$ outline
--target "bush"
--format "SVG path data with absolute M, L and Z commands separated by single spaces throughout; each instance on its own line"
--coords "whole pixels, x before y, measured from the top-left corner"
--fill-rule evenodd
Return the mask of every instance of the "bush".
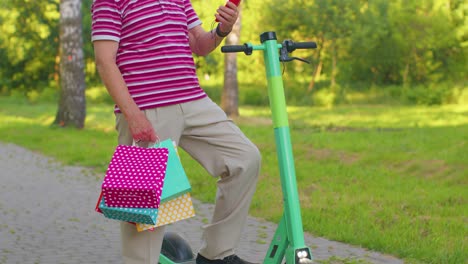
M 266 90 L 262 89 L 251 89 L 247 91 L 240 95 L 240 104 L 246 105 L 259 106 L 264 106 L 269 104 L 269 100 L 268 95 Z
M 402 98 L 403 100 L 412 104 L 423 105 L 441 105 L 445 103 L 452 103 L 453 99 L 451 98 L 453 94 L 452 90 L 452 86 L 448 84 L 432 84 L 427 86 L 425 85 L 420 85 L 403 89 Z
M 313 94 L 313 103 L 316 107 L 317 106 L 331 107 L 335 105 L 335 101 L 337 97 L 336 94 L 329 89 L 323 89 L 318 91 Z
M 458 85 L 453 88 L 451 93 L 448 97 L 446 102 L 444 103 L 450 103 L 464 105 L 468 105 L 468 87 L 467 89 L 465 85 Z
M 335 101 L 335 104 L 351 103 L 354 104 L 382 104 L 393 105 L 397 104 L 420 105 L 432 105 L 455 104 L 462 104 L 468 102 L 468 91 L 463 84 L 459 85 L 455 85 L 451 83 L 435 83 L 433 84 L 412 86 L 410 87 L 405 87 L 400 85 L 378 86 L 368 86 L 364 85 L 360 86 L 354 85 L 349 85 L 341 89 Z M 346 100 L 339 99 L 344 97 Z
M 86 89 L 85 93 L 86 97 L 86 100 L 91 103 L 101 103 L 114 104 L 114 103 L 111 97 L 104 86 L 94 86 Z

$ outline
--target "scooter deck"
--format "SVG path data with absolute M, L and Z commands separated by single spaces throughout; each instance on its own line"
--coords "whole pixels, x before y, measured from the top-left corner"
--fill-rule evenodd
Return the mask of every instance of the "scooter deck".
M 175 263 L 182 264 L 196 264 L 196 263 L 195 259 L 191 260 L 190 260 L 182 262 L 177 262 Z
M 160 258 L 159 264 L 169 264 L 167 263 L 172 264 L 196 264 L 196 263 L 195 259 L 187 260 L 180 262 L 169 260 L 164 261 L 164 260 Z

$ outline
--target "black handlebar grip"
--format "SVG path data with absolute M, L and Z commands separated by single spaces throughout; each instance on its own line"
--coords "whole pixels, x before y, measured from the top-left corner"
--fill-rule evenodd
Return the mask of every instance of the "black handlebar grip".
M 298 49 L 313 49 L 317 48 L 317 46 L 316 42 L 295 42 L 294 45 L 295 48 Z
M 222 46 L 221 48 L 221 52 L 226 53 L 241 52 L 245 52 L 247 49 L 248 48 L 247 45 L 229 45 L 225 46 Z

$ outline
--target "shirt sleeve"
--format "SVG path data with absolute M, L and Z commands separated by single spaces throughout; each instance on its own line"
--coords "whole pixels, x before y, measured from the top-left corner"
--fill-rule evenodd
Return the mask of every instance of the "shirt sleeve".
M 92 16 L 91 41 L 102 40 L 112 40 L 118 42 L 120 41 L 121 31 L 122 26 L 121 13 L 118 4 L 120 2 L 113 0 L 94 0 L 91 8 Z
M 186 12 L 187 22 L 187 26 L 189 30 L 195 27 L 196 26 L 203 24 L 202 23 L 197 14 L 193 8 L 193 7 L 190 0 L 184 0 L 185 14 Z

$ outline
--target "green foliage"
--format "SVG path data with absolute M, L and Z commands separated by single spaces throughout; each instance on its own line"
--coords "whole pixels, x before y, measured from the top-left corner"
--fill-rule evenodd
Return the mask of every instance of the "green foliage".
M 241 103 L 244 105 L 267 105 L 269 102 L 269 100 L 266 92 L 260 89 L 249 89 L 249 90 L 243 93 L 241 99 Z
M 0 34 L 0 87 L 3 92 L 7 92 L 13 89 L 17 89 L 26 94 L 28 91 L 35 90 L 41 91 L 48 86 L 50 81 L 54 80 L 57 50 L 58 50 L 58 33 L 56 29 L 58 26 L 58 1 L 29 1 L 27 5 L 22 1 L 16 0 L 2 1 L 0 12 L 0 24 L 2 34 Z
M 408 103 L 433 104 L 460 101 L 456 96 L 464 93 L 467 75 L 468 37 L 466 6 L 462 0 L 411 1 L 361 0 L 344 1 L 336 0 L 267 0 L 263 1 L 243 1 L 241 5 L 242 13 L 242 24 L 240 44 L 247 42 L 259 43 L 259 35 L 266 31 L 275 31 L 280 42 L 287 38 L 299 41 L 317 41 L 318 50 L 295 50 L 292 55 L 310 60 L 312 65 L 294 62 L 283 65 L 288 99 L 300 105 L 328 105 L 349 102 L 347 95 L 364 91 L 355 87 L 380 87 L 399 86 L 404 93 L 399 97 Z M 32 100 L 42 100 L 43 89 L 46 94 L 45 98 L 51 98 L 50 93 L 58 90 L 58 13 L 59 0 L 29 1 L 25 6 L 24 1 L 12 0 L 1 2 L 0 20 L 0 93 L 28 96 Z M 252 105 L 267 104 L 264 88 L 266 84 L 262 53 L 257 52 L 249 56 L 238 54 L 238 76 L 240 83 L 240 102 Z M 222 52 L 213 52 L 208 57 L 195 57 L 200 79 L 214 100 L 219 100 L 223 74 L 224 60 Z M 83 32 L 87 87 L 96 87 L 101 83 L 94 64 L 93 48 L 91 41 L 91 0 L 83 0 Z M 224 0 L 192 1 L 206 31 L 212 29 L 216 7 L 224 4 Z M 314 76 L 314 72 L 320 63 L 324 67 Z M 313 77 L 315 82 L 314 91 L 309 87 Z M 450 88 L 447 83 L 463 83 Z M 388 90 L 380 90 L 380 94 L 387 94 Z
M 0 93 L 11 94 L 14 89 L 16 94 L 20 93 L 35 101 L 41 92 L 46 89 L 58 90 L 58 78 L 59 6 L 59 0 L 39 1 L 28 1 L 26 5 L 23 0 L 2 1 L 0 13 L 0 27 L 2 34 L 0 34 Z M 87 81 L 93 83 L 99 82 L 95 69 L 90 36 L 90 7 L 92 0 L 83 0 L 84 26 L 84 37 L 85 43 L 84 47 L 86 66 Z
M 451 87 L 443 85 L 433 86 L 435 85 L 425 86 L 422 85 L 403 89 L 403 95 L 406 100 L 411 103 L 423 105 L 440 105 L 451 96 Z
M 83 39 L 84 45 L 83 49 L 85 61 L 85 65 L 86 81 L 88 86 L 94 86 L 100 83 L 100 78 L 96 69 L 94 61 L 94 51 L 91 40 L 91 7 L 93 0 L 83 0 L 82 6 L 83 22 Z
M 114 104 L 113 100 L 112 99 L 105 88 L 106 87 L 100 86 L 94 86 L 92 87 L 88 87 L 85 94 L 86 96 L 86 100 L 88 103 L 97 104 L 107 103 L 108 104 Z
M 263 20 L 283 35 L 289 35 L 300 40 L 316 40 L 320 46 L 313 56 L 313 63 L 324 62 L 323 77 L 330 80 L 335 76 L 344 84 L 358 82 L 383 85 L 394 84 L 415 85 L 441 82 L 453 80 L 462 80 L 466 78 L 466 68 L 467 48 L 466 41 L 467 27 L 460 15 L 466 11 L 460 1 L 450 1 L 450 6 L 444 1 L 388 1 L 382 0 L 370 1 L 330 1 L 316 0 L 312 1 L 291 0 L 287 1 L 270 1 Z M 293 15 L 294 19 L 276 19 Z M 293 70 L 297 72 L 297 67 L 289 67 Z

